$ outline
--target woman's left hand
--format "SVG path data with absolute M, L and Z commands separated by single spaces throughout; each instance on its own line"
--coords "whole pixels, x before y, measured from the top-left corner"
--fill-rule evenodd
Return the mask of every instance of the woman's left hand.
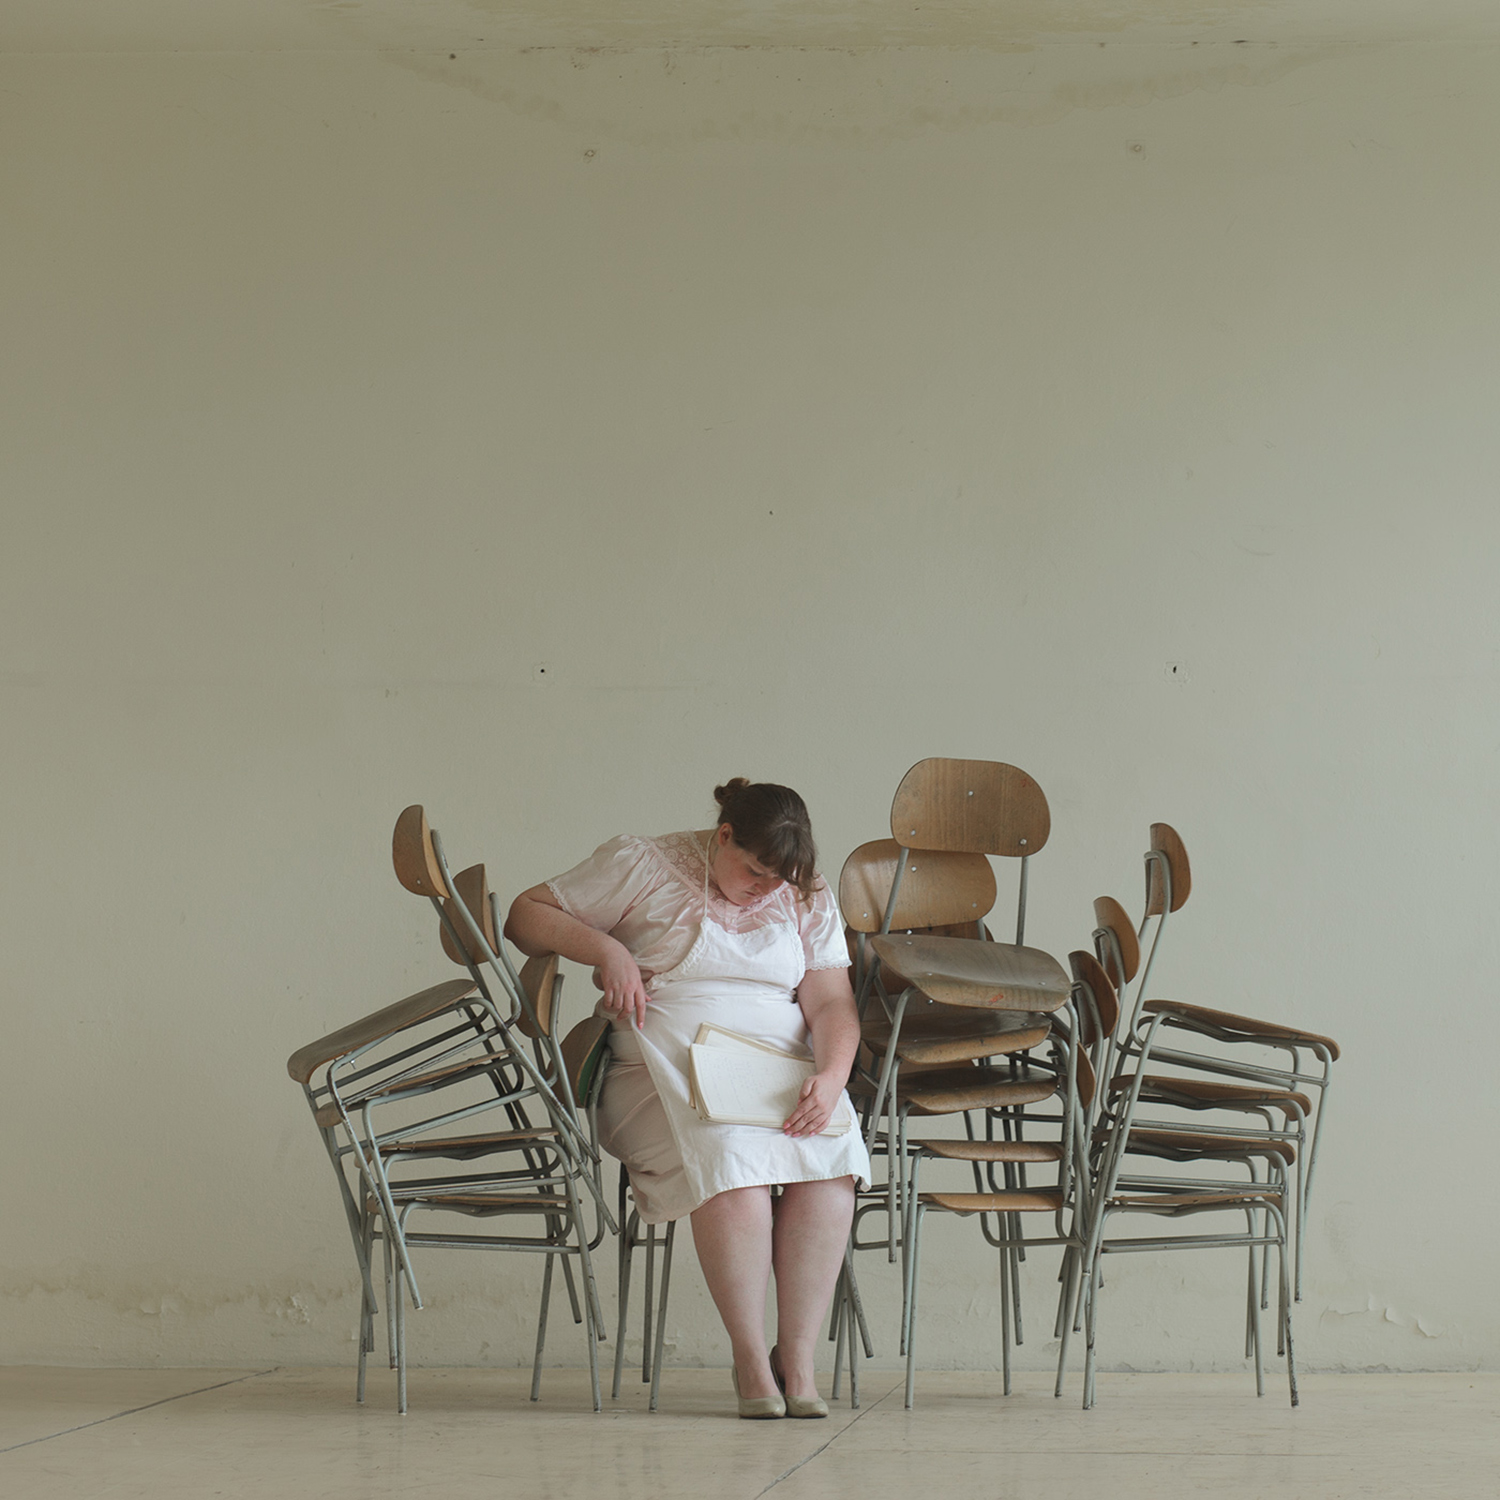
M 797 1105 L 783 1125 L 783 1133 L 796 1137 L 816 1135 L 826 1127 L 839 1101 L 843 1087 L 843 1080 L 830 1073 L 816 1073 L 807 1079 L 802 1088 Z

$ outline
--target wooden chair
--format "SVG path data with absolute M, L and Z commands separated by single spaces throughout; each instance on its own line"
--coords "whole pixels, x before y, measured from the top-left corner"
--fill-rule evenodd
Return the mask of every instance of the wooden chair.
M 1095 944 L 1102 963 L 1132 977 L 1149 929 L 1150 941 L 1122 1045 L 1134 1051 L 1131 1041 L 1154 1015 L 1161 1014 L 1169 1030 L 1192 1033 L 1225 1049 L 1217 1052 L 1190 1051 L 1157 1044 L 1156 1062 L 1192 1070 L 1193 1082 L 1185 1089 L 1179 1080 L 1157 1075 L 1142 1078 L 1143 1103 L 1180 1109 L 1259 1115 L 1265 1123 L 1256 1131 L 1216 1126 L 1218 1134 L 1254 1136 L 1287 1142 L 1295 1149 L 1296 1191 L 1290 1209 L 1295 1300 L 1301 1300 L 1303 1250 L 1309 1198 L 1338 1045 L 1332 1038 L 1293 1026 L 1179 1002 L 1148 998 L 1152 967 L 1169 917 L 1183 906 L 1191 891 L 1191 873 L 1183 840 L 1169 824 L 1151 825 L 1151 846 L 1145 854 L 1146 900 L 1138 930 L 1132 930 L 1121 904 L 1105 897 L 1095 902 Z M 1125 1070 L 1117 1064 L 1112 1088 L 1120 1090 Z M 1272 1111 L 1283 1116 L 1279 1130 L 1271 1121 Z M 1275 1054 L 1286 1054 L 1288 1062 L 1275 1061 Z
M 676 1221 L 669 1222 L 658 1236 L 658 1226 L 643 1225 L 631 1202 L 629 1174 L 622 1164 L 619 1173 L 617 1219 L 619 1224 L 617 1326 L 611 1397 L 618 1400 L 621 1392 L 634 1256 L 637 1249 L 645 1252 L 641 1381 L 650 1385 L 649 1411 L 658 1410 Z M 597 1147 L 597 1108 L 612 1057 L 608 1045 L 610 1022 L 594 1014 L 575 1025 L 560 1046 L 573 1097 L 587 1120 L 590 1141 Z
M 397 1376 L 398 1409 L 406 1411 L 405 1313 L 402 1280 L 418 1308 L 421 1293 L 410 1269 L 412 1248 L 422 1243 L 541 1252 L 546 1258 L 533 1383 L 537 1391 L 554 1259 L 578 1257 L 588 1278 L 588 1235 L 575 1186 L 577 1156 L 557 1122 L 472 1135 L 433 1134 L 536 1098 L 534 1084 L 516 1061 L 513 1041 L 477 987 L 461 979 L 424 990 L 298 1049 L 288 1061 L 288 1073 L 301 1084 L 337 1177 L 362 1281 L 357 1399 L 363 1401 L 379 1303 L 374 1287 L 373 1246 L 384 1248 L 388 1342 Z M 480 1217 L 529 1215 L 540 1231 L 521 1237 L 416 1235 L 406 1227 L 413 1212 L 434 1207 Z M 401 1166 L 490 1159 L 504 1151 L 510 1168 L 419 1177 L 405 1176 Z
M 1265 1392 L 1260 1319 L 1265 1256 L 1274 1248 L 1278 1255 L 1277 1349 L 1285 1355 L 1291 1405 L 1299 1403 L 1292 1333 L 1288 1232 L 1290 1201 L 1284 1170 L 1260 1181 L 1254 1172 L 1257 1159 L 1285 1164 L 1290 1147 L 1270 1141 L 1241 1141 L 1237 1151 L 1250 1176 L 1242 1183 L 1215 1181 L 1174 1187 L 1157 1181 L 1133 1189 L 1121 1176 L 1126 1153 L 1148 1150 L 1172 1160 L 1198 1163 L 1206 1158 L 1229 1161 L 1235 1152 L 1222 1138 L 1197 1142 L 1180 1132 L 1163 1132 L 1160 1141 L 1147 1141 L 1153 1133 L 1138 1128 L 1136 1111 L 1165 1016 L 1156 1013 L 1129 1043 L 1137 1061 L 1126 1085 L 1103 1103 L 1098 1162 L 1084 1255 L 1083 1302 L 1087 1341 L 1083 1406 L 1095 1404 L 1097 1314 L 1103 1284 L 1099 1261 L 1109 1253 L 1150 1253 L 1217 1248 L 1242 1248 L 1248 1252 L 1246 1305 L 1247 1352 L 1254 1360 L 1257 1394 Z M 1121 1214 L 1146 1214 L 1173 1220 L 1225 1214 L 1245 1220 L 1245 1229 L 1121 1238 L 1108 1234 L 1111 1221 Z
M 404 1038 L 392 1057 L 366 1050 L 329 1061 L 324 1087 L 343 1132 L 344 1148 L 358 1165 L 368 1192 L 363 1208 L 365 1253 L 379 1234 L 388 1262 L 388 1331 L 398 1375 L 398 1402 L 405 1411 L 405 1289 L 418 1309 L 422 1304 L 410 1249 L 417 1245 L 541 1252 L 546 1258 L 533 1385 L 536 1398 L 554 1263 L 561 1258 L 575 1322 L 586 1323 L 596 1410 L 600 1406 L 595 1345 L 604 1327 L 589 1255 L 613 1220 L 600 1189 L 597 1152 L 579 1122 L 555 1029 L 561 985 L 555 954 L 530 960 L 518 974 L 499 939 L 498 902 L 488 890 L 482 864 L 451 876 L 440 841 L 419 805 L 404 810 L 393 833 L 393 864 L 403 886 L 427 898 L 438 912 L 444 951 L 471 976 L 462 987 L 483 1024 L 480 1038 L 455 1038 L 439 1051 Z M 541 1232 L 523 1235 L 409 1231 L 414 1214 L 454 1213 L 487 1220 L 520 1214 L 538 1216 Z M 451 1136 L 443 1128 L 500 1110 L 506 1127 Z M 362 1359 L 373 1343 L 373 1291 L 366 1276 L 368 1300 L 362 1333 Z M 436 1115 L 412 1119 L 413 1101 L 441 1093 L 442 1107 Z M 595 1202 L 595 1229 L 589 1231 L 578 1202 L 581 1189 Z M 583 1275 L 582 1303 L 571 1272 L 575 1258 Z
M 926 1140 L 912 1153 L 905 1238 L 911 1247 L 905 1265 L 903 1346 L 907 1358 L 905 1404 L 909 1409 L 914 1403 L 922 1237 L 927 1214 L 936 1212 L 978 1218 L 984 1239 L 999 1251 L 1003 1391 L 1011 1394 L 1011 1342 L 1020 1342 L 1018 1259 L 1027 1247 L 1060 1246 L 1064 1252 L 1055 1332 L 1060 1341 L 1055 1391 L 1060 1396 L 1079 1299 L 1090 1210 L 1086 1121 L 1096 1085 L 1086 1049 L 1086 1032 L 1076 990 L 1065 1009 L 1054 1015 L 1045 1040 L 1052 1083 L 1044 1097 L 1057 1099 L 1061 1107 L 1053 1117 L 1022 1106 L 997 1112 L 1005 1128 L 1002 1139 Z M 974 1175 L 974 1190 L 921 1190 L 922 1164 L 944 1162 L 968 1164 Z M 1057 1175 L 1050 1185 L 1018 1184 L 1015 1175 L 1018 1166 L 1040 1167 L 1053 1164 Z M 1048 1215 L 1052 1232 L 1028 1232 L 1022 1228 L 1022 1215 Z M 1023 1076 L 1038 1066 L 1029 1055 L 1022 1064 Z M 1040 1138 L 1034 1132 L 1038 1123 L 1052 1127 L 1050 1133 Z
M 897 789 L 891 812 L 892 839 L 861 847 L 840 877 L 841 904 L 856 947 L 865 1065 L 850 1085 L 863 1104 L 871 1156 L 889 1155 L 885 1196 L 887 1256 L 908 1255 L 912 1209 L 906 1181 L 911 1154 L 928 1150 L 908 1139 L 909 1118 L 963 1114 L 977 1187 L 986 1163 L 1001 1163 L 1011 1191 L 1024 1188 L 1027 1162 L 1013 1152 L 1004 1118 L 1057 1093 L 1057 1077 L 1026 1067 L 1026 1054 L 1049 1036 L 1048 1016 L 1067 1003 L 1069 977 L 1051 956 L 1024 945 L 1029 858 L 1047 842 L 1051 820 L 1041 788 L 1022 771 L 999 762 L 928 759 L 911 768 Z M 1020 859 L 1015 943 L 990 942 L 984 922 L 994 903 L 996 888 L 989 855 Z M 859 1219 L 876 1205 L 857 1207 L 854 1248 L 875 1248 L 857 1237 Z M 1015 1288 L 1022 1248 L 1008 1253 Z M 911 1318 L 903 1299 L 902 1349 Z M 984 1121 L 984 1142 L 976 1140 L 975 1115 Z M 909 1263 L 902 1283 L 911 1285 Z

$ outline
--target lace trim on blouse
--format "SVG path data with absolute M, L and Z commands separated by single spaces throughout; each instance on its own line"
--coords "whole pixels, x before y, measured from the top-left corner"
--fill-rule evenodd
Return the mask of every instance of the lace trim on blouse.
M 783 907 L 786 887 L 780 887 L 743 905 L 738 905 L 728 900 L 717 887 L 710 874 L 707 903 L 709 915 L 728 932 L 741 933 L 757 929 L 773 921 L 788 920 L 783 910 L 769 911 L 769 907 Z M 701 901 L 707 860 L 703 846 L 692 832 L 680 832 L 649 838 L 643 841 Z

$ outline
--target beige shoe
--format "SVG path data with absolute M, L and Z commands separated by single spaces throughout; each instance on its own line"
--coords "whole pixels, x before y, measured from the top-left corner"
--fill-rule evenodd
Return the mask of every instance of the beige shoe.
M 784 1418 L 787 1414 L 789 1403 L 780 1395 L 761 1397 L 746 1397 L 740 1394 L 737 1370 L 732 1367 L 732 1381 L 738 1404 L 738 1414 L 741 1419 L 764 1420 Z
M 810 1419 L 825 1418 L 829 1416 L 829 1406 L 820 1397 L 804 1398 L 785 1395 L 785 1414 L 792 1418 Z M 785 1381 L 780 1366 L 777 1347 L 773 1346 L 770 1352 L 770 1364 L 773 1376 L 782 1392 L 785 1393 Z

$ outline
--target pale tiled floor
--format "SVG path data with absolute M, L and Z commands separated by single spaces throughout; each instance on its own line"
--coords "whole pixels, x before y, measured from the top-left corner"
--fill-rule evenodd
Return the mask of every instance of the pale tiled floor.
M 586 1375 L 549 1369 L 540 1405 L 526 1401 L 526 1372 L 417 1369 L 411 1377 L 411 1413 L 400 1419 L 385 1372 L 372 1377 L 370 1404 L 356 1408 L 348 1370 L 198 1371 L 50 1370 L 0 1369 L 0 1495 L 7 1500 L 161 1500 L 275 1496 L 279 1500 L 405 1497 L 639 1500 L 821 1500 L 825 1497 L 1068 1500 L 1072 1497 L 1245 1500 L 1500 1496 L 1500 1375 L 1309 1375 L 1303 1382 L 1303 1406 L 1292 1412 L 1276 1384 L 1258 1401 L 1248 1375 L 1100 1376 L 1098 1408 L 1083 1414 L 1074 1396 L 1054 1402 L 1045 1376 L 1021 1376 L 1014 1396 L 1001 1399 L 997 1376 L 971 1373 L 923 1373 L 916 1411 L 903 1410 L 897 1375 L 866 1370 L 863 1409 L 821 1422 L 742 1423 L 734 1419 L 726 1371 L 668 1370 L 660 1413 L 649 1414 L 638 1384 L 600 1416 L 588 1411 Z

